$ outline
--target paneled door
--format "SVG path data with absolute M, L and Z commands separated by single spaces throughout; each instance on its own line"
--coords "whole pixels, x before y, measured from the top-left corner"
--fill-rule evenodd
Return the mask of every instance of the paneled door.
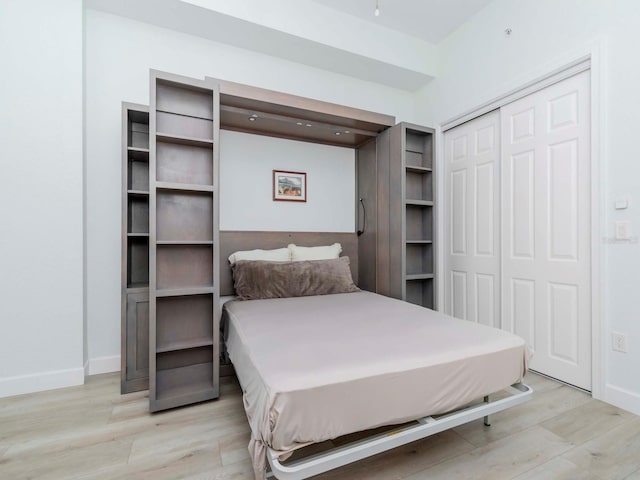
M 591 391 L 591 326 L 590 213 L 591 209 L 590 176 L 590 139 L 589 72 L 583 72 L 505 106 L 501 108 L 502 179 L 502 326 L 526 339 L 536 352 L 530 366 L 534 370 Z
M 500 116 L 497 110 L 472 120 L 445 133 L 445 229 L 444 247 L 445 263 L 445 312 L 456 317 L 496 327 L 500 327 L 500 263 L 499 204 L 500 140 Z

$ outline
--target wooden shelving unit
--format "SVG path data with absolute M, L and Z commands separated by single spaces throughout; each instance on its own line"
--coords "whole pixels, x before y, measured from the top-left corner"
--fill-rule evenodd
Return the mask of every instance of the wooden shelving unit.
M 429 128 L 401 123 L 395 128 L 399 129 L 401 148 L 401 160 L 404 177 L 403 182 L 404 208 L 403 235 L 404 239 L 403 250 L 403 297 L 406 301 L 430 308 L 435 308 L 434 274 L 435 270 L 434 231 L 434 209 L 435 203 L 433 162 L 434 154 L 433 141 L 434 131 Z
M 229 130 L 359 149 L 366 144 L 375 147 L 378 134 L 388 135 L 387 129 L 396 122 L 393 117 L 210 78 L 204 81 L 153 71 L 150 75 L 150 107 L 123 103 L 122 330 L 122 393 L 149 388 L 151 412 L 216 398 L 219 392 L 220 344 L 219 181 L 219 130 L 221 126 Z M 302 121 L 313 123 L 317 128 L 300 130 L 296 126 Z M 260 114 L 261 122 L 249 122 L 248 117 Z M 227 364 L 224 373 L 233 375 L 232 367 Z M 425 169 L 414 167 L 419 174 Z
M 150 410 L 157 411 L 215 398 L 219 396 L 219 291 L 215 281 L 219 276 L 218 178 L 219 92 L 217 84 L 152 71 L 151 78 L 150 140 L 150 326 L 149 330 L 150 360 Z
M 148 389 L 149 354 L 148 339 L 149 305 L 149 111 L 147 106 L 129 103 L 122 103 L 122 235 L 121 326 L 122 330 L 121 361 L 121 392 L 126 393 Z
M 364 145 L 357 150 L 358 166 L 358 198 L 362 200 L 359 206 L 359 227 L 363 230 L 359 238 L 359 281 L 362 288 L 430 308 L 435 308 L 435 234 L 434 157 L 433 130 L 423 126 L 401 123 L 378 135 L 375 141 Z

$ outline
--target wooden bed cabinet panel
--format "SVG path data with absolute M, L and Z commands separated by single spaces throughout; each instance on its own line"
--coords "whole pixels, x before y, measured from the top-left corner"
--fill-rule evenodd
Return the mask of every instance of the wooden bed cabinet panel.
M 376 271 L 377 247 L 376 243 L 377 221 L 377 169 L 376 140 L 369 142 L 357 150 L 357 219 L 358 241 L 358 257 L 367 259 L 367 261 L 358 261 L 358 288 L 372 292 L 376 292 Z

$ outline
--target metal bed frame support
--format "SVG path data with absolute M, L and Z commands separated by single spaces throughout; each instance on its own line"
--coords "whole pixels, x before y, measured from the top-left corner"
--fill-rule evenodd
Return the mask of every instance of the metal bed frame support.
M 490 425 L 491 427 L 490 419 L 490 415 L 486 415 L 485 417 L 484 415 L 484 425 L 489 427 Z M 490 402 L 489 396 L 488 395 L 484 397 L 484 402 L 485 404 L 489 404 Z
M 265 478 L 275 478 L 279 480 L 302 480 L 397 447 L 438 433 L 471 421 L 484 417 L 484 425 L 490 426 L 490 415 L 523 403 L 530 399 L 533 391 L 529 386 L 523 383 L 517 383 L 506 389 L 511 395 L 505 398 L 491 402 L 488 395 L 484 397 L 483 402 L 440 416 L 436 419 L 430 416 L 419 419 L 417 423 L 390 432 L 386 432 L 327 451 L 314 455 L 284 465 L 278 460 L 279 453 L 267 447 L 267 458 L 271 468 L 271 472 L 265 473 Z

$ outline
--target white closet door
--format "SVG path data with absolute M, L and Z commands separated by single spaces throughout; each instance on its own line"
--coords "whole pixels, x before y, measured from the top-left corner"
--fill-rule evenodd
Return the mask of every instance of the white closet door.
M 536 352 L 531 365 L 532 369 L 585 389 L 591 390 L 590 227 L 590 153 L 589 72 L 583 72 L 501 108 L 502 168 L 502 305 L 503 327 L 525 338 Z
M 445 271 L 445 312 L 454 316 L 492 326 L 500 327 L 499 295 L 500 291 L 499 266 L 499 163 L 500 147 L 499 134 L 500 128 L 498 111 L 494 111 L 468 122 L 445 133 L 445 195 Z

